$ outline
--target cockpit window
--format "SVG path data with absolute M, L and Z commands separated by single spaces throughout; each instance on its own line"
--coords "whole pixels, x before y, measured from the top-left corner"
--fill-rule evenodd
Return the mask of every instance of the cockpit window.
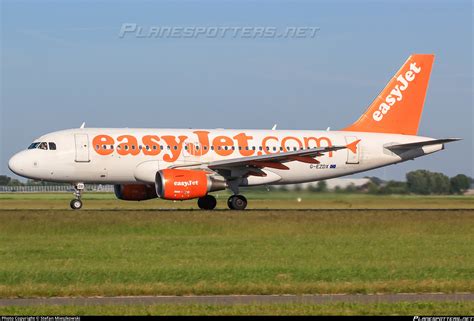
M 36 149 L 37 147 L 40 143 L 38 142 L 34 142 L 27 148 L 30 149 Z
M 56 143 L 52 142 L 34 142 L 27 148 L 30 149 L 39 149 L 48 150 L 48 146 L 49 146 L 49 150 L 56 150 L 57 148 Z

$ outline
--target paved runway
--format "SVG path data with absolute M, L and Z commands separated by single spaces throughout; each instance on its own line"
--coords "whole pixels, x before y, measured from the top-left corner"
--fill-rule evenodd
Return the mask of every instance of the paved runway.
M 449 207 L 443 208 L 439 207 L 433 208 L 418 208 L 414 207 L 410 208 L 404 207 L 396 208 L 372 208 L 352 207 L 346 208 L 340 207 L 342 208 L 298 208 L 294 209 L 290 208 L 248 208 L 244 211 L 257 212 L 270 212 L 274 211 L 281 212 L 289 211 L 304 212 L 312 211 L 319 212 L 323 212 L 330 211 L 328 212 L 347 211 L 351 212 L 372 211 L 411 211 L 428 212 L 432 211 L 436 212 L 453 211 L 474 211 L 474 207 L 457 207 L 453 208 Z M 80 212 L 90 212 L 94 211 L 105 212 L 128 211 L 145 212 L 159 211 L 170 212 L 187 212 L 192 211 L 201 212 L 202 210 L 198 208 L 118 208 L 102 209 L 81 209 Z M 66 208 L 44 208 L 32 209 L 0 208 L 0 211 L 7 211 L 30 212 L 33 210 L 39 212 L 61 212 L 66 211 L 70 212 L 70 209 Z M 221 212 L 235 211 L 225 208 L 217 208 L 212 211 Z
M 376 295 L 354 294 L 302 295 L 228 295 L 206 296 L 141 296 L 119 297 L 86 297 L 76 298 L 64 297 L 42 298 L 24 298 L 0 299 L 0 306 L 20 306 L 43 305 L 114 305 L 118 304 L 122 305 L 135 304 L 143 305 L 162 304 L 207 304 L 223 305 L 246 304 L 262 304 L 295 303 L 316 304 L 337 302 L 358 303 L 384 303 L 407 302 L 440 302 L 453 301 L 457 302 L 466 301 L 474 301 L 474 293 L 450 294 L 441 294 L 434 293 L 430 294 L 384 294 Z

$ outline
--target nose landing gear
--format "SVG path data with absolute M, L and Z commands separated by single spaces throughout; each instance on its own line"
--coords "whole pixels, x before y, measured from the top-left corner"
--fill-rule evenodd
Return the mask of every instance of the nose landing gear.
M 71 199 L 70 205 L 71 209 L 76 210 L 78 210 L 82 208 L 82 201 L 79 199 L 73 199 L 72 201 Z
M 74 185 L 74 193 L 75 199 L 71 200 L 70 205 L 71 209 L 76 210 L 78 210 L 82 208 L 81 194 L 85 187 L 83 183 L 78 183 Z

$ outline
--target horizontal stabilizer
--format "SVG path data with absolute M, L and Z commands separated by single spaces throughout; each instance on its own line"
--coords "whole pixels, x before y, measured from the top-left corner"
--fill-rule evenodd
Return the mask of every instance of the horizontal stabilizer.
M 435 145 L 447 143 L 462 140 L 459 138 L 449 138 L 445 139 L 440 139 L 424 141 L 411 143 L 401 144 L 392 145 L 384 147 L 391 150 L 398 149 L 396 150 L 404 149 L 408 149 L 419 148 L 425 146 L 431 145 Z

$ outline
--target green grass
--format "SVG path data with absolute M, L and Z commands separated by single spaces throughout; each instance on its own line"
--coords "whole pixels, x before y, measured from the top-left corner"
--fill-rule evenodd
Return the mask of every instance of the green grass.
M 454 195 L 446 196 L 391 195 L 347 194 L 304 192 L 259 191 L 242 192 L 249 200 L 248 209 L 313 209 L 330 208 L 334 209 L 363 208 L 393 208 L 397 209 L 410 208 L 465 208 L 474 209 L 474 196 L 458 196 Z M 86 193 L 83 198 L 85 210 L 112 209 L 197 209 L 196 200 L 184 201 L 170 201 L 157 199 L 139 202 L 120 201 L 116 199 L 114 194 L 108 193 Z M 72 193 L 51 193 L 47 194 L 35 193 L 0 193 L 0 209 L 68 209 Z M 225 192 L 214 193 L 218 200 L 218 209 L 227 209 L 226 201 L 229 194 Z
M 227 294 L 382 293 L 415 292 L 474 292 L 474 234 L 474 211 L 470 210 L 436 212 L 384 211 L 357 212 L 345 211 L 268 211 L 230 212 L 171 211 L 167 212 L 125 210 L 121 211 L 21 210 L 3 210 L 0 215 L 0 297 L 150 295 Z
M 474 311 L 474 302 L 427 302 L 425 303 L 389 303 L 367 304 L 334 303 L 317 305 L 309 304 L 285 304 L 241 305 L 226 306 L 222 305 L 116 305 L 94 306 L 42 306 L 20 307 L 0 307 L 0 315 L 472 315 Z

